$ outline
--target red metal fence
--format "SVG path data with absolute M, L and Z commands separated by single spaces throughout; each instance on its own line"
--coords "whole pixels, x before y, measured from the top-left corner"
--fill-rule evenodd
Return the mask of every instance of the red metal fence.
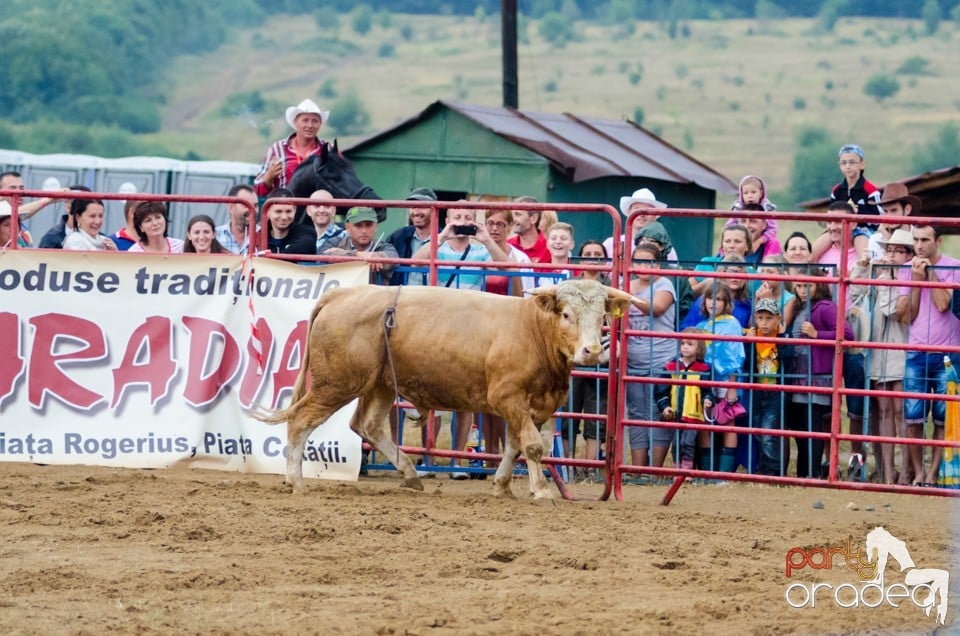
M 664 338 L 796 345 L 795 339 L 737 336 L 634 330 L 615 320 L 610 326 L 611 343 L 609 368 L 573 371 L 573 377 L 607 380 L 607 413 L 576 413 L 564 410 L 554 414 L 559 418 L 577 417 L 589 422 L 606 422 L 605 455 L 591 458 L 548 457 L 544 459 L 565 498 L 571 496 L 557 468 L 602 470 L 604 487 L 599 499 L 624 498 L 623 479 L 636 475 L 673 479 L 663 501 L 668 504 L 686 478 L 724 480 L 859 490 L 901 492 L 955 497 L 960 491 L 951 489 L 883 484 L 841 478 L 841 443 L 899 444 L 905 451 L 908 446 L 938 447 L 960 451 L 957 441 L 887 437 L 844 431 L 839 403 L 848 396 L 927 399 L 928 394 L 843 387 L 844 352 L 851 349 L 924 351 L 950 354 L 960 362 L 960 346 L 939 347 L 843 339 L 842 328 L 832 340 L 809 339 L 803 344 L 832 346 L 833 372 L 831 387 L 789 386 L 746 381 L 700 380 L 695 382 L 661 377 L 657 374 L 628 374 L 627 344 L 629 338 Z M 625 460 L 625 435 L 631 425 L 675 431 L 702 431 L 754 436 L 761 430 L 739 425 L 723 426 L 707 423 L 664 422 L 655 417 L 631 419 L 624 405 L 627 387 L 631 384 L 683 386 L 693 384 L 704 387 L 779 393 L 785 397 L 797 393 L 830 395 L 832 407 L 829 431 L 762 430 L 763 434 L 782 439 L 786 443 L 820 438 L 828 445 L 829 471 L 824 479 L 735 472 L 682 468 L 677 464 L 657 467 L 631 464 Z M 248 207 L 251 253 L 274 258 L 324 263 L 353 260 L 357 257 L 287 256 L 265 253 L 267 223 L 256 224 L 257 211 L 240 198 L 72 192 L 0 191 L 0 196 L 12 197 L 12 234 L 15 238 L 20 227 L 17 212 L 21 196 L 72 199 L 129 199 L 174 202 L 235 203 Z M 837 324 L 843 325 L 847 295 L 852 285 L 910 287 L 957 290 L 960 284 L 925 281 L 888 281 L 873 279 L 851 279 L 846 260 L 841 258 L 837 274 L 823 278 L 806 275 L 711 272 L 709 278 L 809 283 L 826 282 L 836 287 Z M 632 254 L 623 248 L 623 243 L 614 240 L 615 252 L 607 264 L 575 263 L 565 269 L 604 271 L 619 288 L 629 292 L 631 277 L 666 275 L 670 280 L 704 276 L 686 266 L 669 269 L 631 262 Z M 457 202 L 455 207 L 482 210 L 549 210 L 572 214 L 606 214 L 610 219 L 611 236 L 621 236 L 622 216 L 612 207 L 600 204 L 543 204 L 500 202 Z M 737 212 L 735 217 L 814 222 L 830 220 L 844 223 L 842 254 L 846 253 L 850 238 L 847 229 L 865 219 L 852 215 L 819 215 L 800 213 Z M 437 258 L 438 214 L 434 211 L 431 222 L 431 247 L 428 259 L 367 258 L 368 262 L 390 263 L 406 267 L 427 268 L 430 284 L 437 285 L 437 268 L 445 263 Z M 404 451 L 435 457 L 490 460 L 500 459 L 498 454 L 439 449 L 434 446 L 435 422 L 431 413 L 428 423 L 427 447 L 404 445 Z M 469 267 L 513 274 L 559 269 L 555 264 L 471 263 Z M 359 205 L 394 208 L 450 206 L 450 202 L 335 200 L 337 207 Z M 694 210 L 657 210 L 662 217 L 728 219 L 734 214 L 728 211 Z M 960 226 L 960 219 L 909 218 L 916 225 Z M 264 219 L 270 207 L 279 204 L 310 205 L 313 200 L 276 198 L 264 203 Z M 634 245 L 636 213 L 626 220 L 626 245 Z M 958 396 L 937 396 L 940 400 L 957 403 Z M 713 246 L 704 246 L 704 253 L 710 253 Z

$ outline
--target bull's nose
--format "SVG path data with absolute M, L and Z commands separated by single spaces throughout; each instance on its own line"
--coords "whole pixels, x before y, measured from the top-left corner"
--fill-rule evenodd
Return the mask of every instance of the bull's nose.
M 589 360 L 596 359 L 600 355 L 602 351 L 602 346 L 598 343 L 596 343 L 582 348 L 582 358 Z

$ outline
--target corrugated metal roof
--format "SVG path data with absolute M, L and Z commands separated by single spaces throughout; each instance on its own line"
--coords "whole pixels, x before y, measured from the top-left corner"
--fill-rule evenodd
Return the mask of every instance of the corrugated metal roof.
M 448 108 L 475 122 L 499 136 L 543 156 L 575 183 L 603 177 L 644 177 L 677 183 L 693 183 L 706 189 L 726 193 L 735 193 L 738 187 L 726 177 L 632 122 L 576 116 L 572 114 L 541 113 L 504 107 L 496 107 L 439 100 L 411 119 L 355 144 L 350 150 L 369 145 L 399 129 L 409 127 L 431 115 L 438 108 Z

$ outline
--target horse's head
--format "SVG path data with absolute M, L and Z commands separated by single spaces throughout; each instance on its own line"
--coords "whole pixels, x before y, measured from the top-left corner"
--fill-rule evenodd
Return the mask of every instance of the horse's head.
M 331 193 L 335 199 L 382 199 L 372 189 L 358 178 L 349 160 L 341 154 L 336 139 L 332 145 L 322 142 L 321 152 L 311 160 L 303 163 L 294 171 L 288 186 L 295 196 L 307 198 L 316 190 L 323 189 Z M 380 207 L 377 212 L 380 222 L 386 219 L 386 210 Z

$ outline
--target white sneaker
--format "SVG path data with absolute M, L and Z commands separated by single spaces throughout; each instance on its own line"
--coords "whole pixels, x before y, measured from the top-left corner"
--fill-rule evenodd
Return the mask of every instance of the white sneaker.
M 465 480 L 469 479 L 469 473 L 462 471 L 454 471 L 450 473 L 450 478 L 454 480 Z

